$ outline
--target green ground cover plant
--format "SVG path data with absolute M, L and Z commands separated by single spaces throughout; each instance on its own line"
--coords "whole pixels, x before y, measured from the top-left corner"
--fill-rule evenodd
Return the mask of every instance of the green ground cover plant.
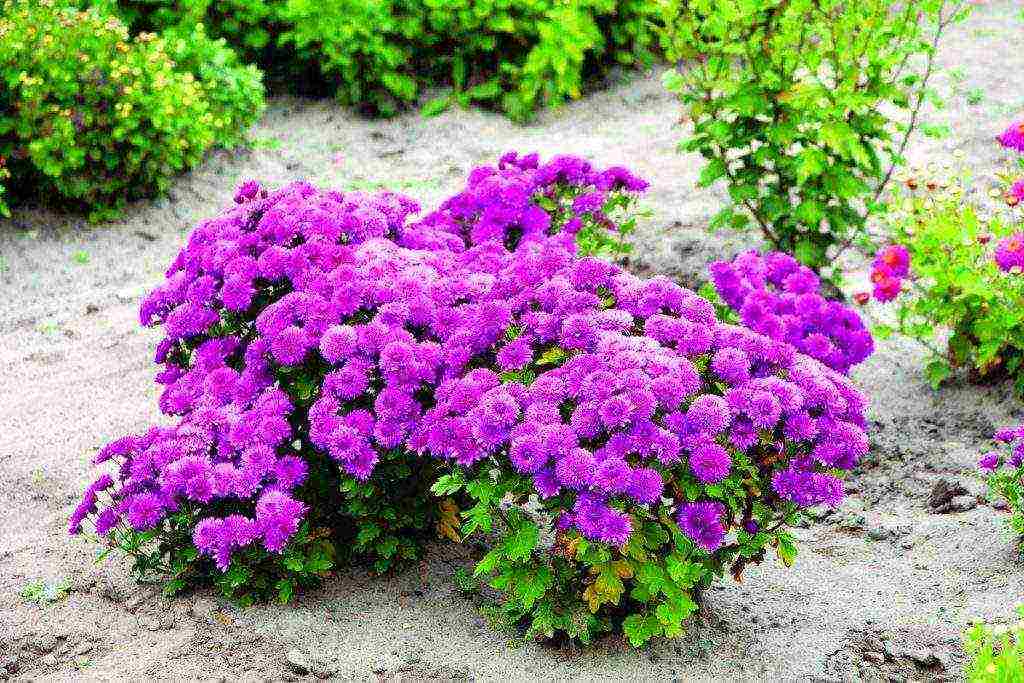
M 978 623 L 966 635 L 965 649 L 970 660 L 966 669 L 967 680 L 971 683 L 1013 683 L 1024 680 L 1024 605 L 1017 610 L 1021 620 L 1012 624 L 995 626 Z

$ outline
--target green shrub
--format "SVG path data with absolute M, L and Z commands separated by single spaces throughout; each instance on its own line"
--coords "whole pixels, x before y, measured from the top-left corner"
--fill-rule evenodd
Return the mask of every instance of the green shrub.
M 418 100 L 424 89 L 440 86 L 451 88 L 451 93 L 430 102 L 425 112 L 436 112 L 449 105 L 477 103 L 501 108 L 516 120 L 526 120 L 540 106 L 554 106 L 581 95 L 586 80 L 612 64 L 651 64 L 657 51 L 658 5 L 650 0 L 584 0 L 580 2 L 485 0 L 341 0 L 327 4 L 313 0 L 227 0 L 94 0 L 117 9 L 134 30 L 159 30 L 205 22 L 212 36 L 225 38 L 246 60 L 255 61 L 277 81 L 290 81 L 293 90 L 318 71 L 324 84 L 334 89 L 340 101 L 388 115 Z
M 128 200 L 163 192 L 174 173 L 193 167 L 212 144 L 237 142 L 239 133 L 230 126 L 243 124 L 250 119 L 254 94 L 247 90 L 242 108 L 229 113 L 221 91 L 212 107 L 205 92 L 238 86 L 240 93 L 252 84 L 238 73 L 232 86 L 227 64 L 202 71 L 199 79 L 177 70 L 164 41 L 149 33 L 130 38 L 126 25 L 96 9 L 80 11 L 53 1 L 5 0 L 0 27 L 0 156 L 10 159 L 12 179 L 9 186 L 13 199 L 37 192 L 88 209 L 91 220 L 115 216 Z M 177 47 L 186 59 L 197 43 Z
M 1024 258 L 1024 232 L 1014 215 L 985 217 L 967 196 L 967 176 L 913 171 L 902 177 L 906 189 L 894 197 L 886 217 L 890 238 L 907 251 L 909 272 L 890 280 L 880 259 L 875 268 L 876 297 L 886 300 L 896 298 L 896 326 L 879 325 L 875 334 L 884 338 L 895 331 L 918 340 L 933 352 L 925 371 L 935 387 L 956 368 L 966 368 L 981 378 L 1008 376 L 1014 379 L 1017 392 L 1024 394 L 1024 314 L 1020 308 L 1024 297 L 1024 276 L 1014 259 Z M 882 291 L 887 283 L 892 285 L 891 291 Z
M 6 159 L 0 156 L 0 216 L 9 216 L 9 208 L 5 202 L 4 197 L 6 190 L 3 182 L 10 178 L 10 173 L 6 166 Z
M 118 14 L 133 32 L 147 31 L 158 32 L 173 28 L 190 30 L 198 23 L 204 23 L 210 35 L 216 38 L 224 38 L 245 62 L 256 62 L 268 46 L 272 44 L 278 9 L 284 0 L 165 0 L 82 0 L 88 3 Z
M 894 0 L 864 0 L 855 4 L 834 0 L 670 0 L 664 4 L 667 29 L 664 35 L 667 56 L 682 63 L 680 69 L 666 74 L 666 87 L 679 95 L 694 122 L 694 131 L 681 148 L 699 152 L 708 161 L 699 178 L 703 187 L 725 178 L 732 203 L 717 216 L 711 226 L 747 229 L 752 219 L 774 248 L 794 254 L 801 261 L 819 271 L 830 263 L 830 247 L 844 248 L 861 241 L 866 211 L 873 205 L 888 178 L 886 166 L 898 162 L 907 142 L 894 140 L 892 121 L 883 113 L 887 105 L 911 110 L 904 135 L 911 133 L 926 94 L 936 44 L 947 25 L 966 16 L 962 0 L 927 0 L 905 3 Z
M 208 36 L 201 22 L 188 29 L 183 26 L 169 29 L 163 33 L 167 52 L 179 69 L 192 74 L 200 85 L 212 116 L 211 123 L 217 145 L 230 148 L 244 142 L 246 132 L 259 118 L 264 108 L 264 95 L 261 72 L 255 66 L 242 64 L 234 51 L 228 47 L 224 39 L 213 39 Z
M 428 113 L 454 102 L 464 105 L 473 102 L 498 106 L 516 120 L 526 120 L 539 106 L 555 106 L 570 98 L 579 97 L 586 77 L 611 62 L 649 64 L 653 58 L 655 3 L 639 1 L 620 3 L 604 0 L 564 3 L 542 0 L 535 2 L 497 2 L 493 0 L 463 0 L 455 3 L 407 0 L 355 0 L 324 5 L 310 0 L 287 0 L 279 16 L 289 28 L 281 40 L 294 44 L 303 58 L 318 62 L 325 75 L 338 85 L 338 96 L 344 103 L 367 104 L 387 115 L 401 105 L 415 101 L 425 87 L 450 84 L 454 93 L 431 103 Z
M 965 672 L 967 680 L 971 683 L 1018 683 L 1024 680 L 1024 605 L 1017 609 L 1021 620 L 1007 626 L 987 626 L 980 623 L 974 626 L 967 634 L 965 648 L 970 660 Z

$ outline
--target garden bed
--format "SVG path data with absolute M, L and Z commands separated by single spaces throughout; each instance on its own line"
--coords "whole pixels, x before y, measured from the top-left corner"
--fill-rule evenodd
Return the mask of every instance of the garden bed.
M 934 393 L 920 371 L 923 352 L 908 342 L 888 339 L 852 376 L 870 400 L 871 452 L 854 474 L 843 507 L 797 534 L 801 552 L 791 570 L 770 562 L 746 571 L 743 582 L 714 585 L 688 637 L 638 652 L 610 640 L 579 653 L 514 642 L 487 623 L 484 596 L 456 591 L 450 574 L 479 558 L 474 546 L 438 545 L 420 568 L 380 580 L 349 569 L 289 607 L 236 608 L 202 592 L 166 602 L 156 591 L 138 590 L 118 560 L 94 565 L 95 545 L 65 536 L 67 517 L 88 479 L 88 457 L 110 439 L 158 420 L 149 354 L 158 333 L 137 328 L 140 294 L 157 283 L 190 228 L 228 201 L 235 181 L 254 176 L 272 187 L 300 177 L 328 187 L 399 190 L 430 206 L 459 187 L 469 169 L 510 149 L 579 154 L 606 164 L 624 164 L 652 182 L 629 268 L 645 274 L 661 273 L 695 285 L 708 261 L 747 246 L 732 235 L 708 236 L 702 227 L 724 199 L 722 189 L 695 190 L 700 159 L 677 153 L 679 105 L 654 75 L 625 74 L 607 90 L 518 128 L 494 113 L 454 110 L 428 120 L 412 114 L 388 121 L 368 121 L 328 101 L 275 99 L 253 132 L 258 144 L 253 152 L 216 152 L 202 168 L 176 181 L 168 198 L 131 206 L 125 220 L 91 229 L 78 219 L 25 209 L 0 223 L 0 279 L 7 294 L 0 306 L 0 498 L 6 502 L 0 517 L 0 675 L 108 678 L 277 678 L 304 674 L 373 680 L 553 678 L 808 679 L 958 679 L 962 634 L 972 617 L 1007 621 L 1024 590 L 1024 566 L 996 511 L 985 502 L 975 460 L 996 427 L 1019 420 L 1022 411 L 1007 386 L 977 386 L 956 380 Z M 948 107 L 925 113 L 933 137 L 917 136 L 909 153 L 913 162 L 946 161 L 959 149 L 976 169 L 996 168 L 995 137 L 1023 106 L 1024 34 L 1017 19 L 1019 1 L 983 4 L 942 46 L 937 86 Z M 948 500 L 932 495 L 941 480 L 965 489 Z M 864 288 L 866 266 L 851 285 Z

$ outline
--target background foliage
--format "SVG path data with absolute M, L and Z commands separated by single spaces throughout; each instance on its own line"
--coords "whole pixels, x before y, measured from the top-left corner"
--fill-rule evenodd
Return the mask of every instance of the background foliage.
M 700 153 L 708 160 L 700 179 L 704 187 L 724 178 L 732 203 L 715 218 L 711 226 L 745 229 L 753 222 L 772 246 L 795 256 L 802 262 L 838 281 L 839 274 L 828 269 L 831 247 L 842 249 L 863 240 L 864 220 L 888 179 L 891 166 L 900 159 L 924 98 L 930 93 L 926 86 L 939 37 L 949 24 L 966 16 L 961 0 L 926 0 L 908 3 L 880 0 L 849 3 L 838 0 L 671 0 L 665 4 L 667 30 L 663 37 L 668 57 L 679 62 L 681 68 L 667 74 L 666 85 L 680 97 L 694 123 L 694 132 L 680 146 Z M 886 105 L 909 111 L 902 141 L 884 111 Z
M 936 387 L 956 368 L 967 368 L 981 378 L 1012 377 L 1018 393 L 1024 394 L 1024 279 L 1019 270 L 1003 272 L 993 258 L 1002 241 L 1021 230 L 1014 214 L 985 216 L 967 195 L 968 177 L 934 178 L 909 175 L 904 190 L 894 198 L 886 217 L 891 238 L 908 249 L 912 276 L 897 299 L 896 325 L 877 325 L 874 332 L 883 338 L 896 331 L 919 340 L 933 352 L 925 372 Z
M 173 174 L 196 165 L 211 145 L 235 145 L 262 109 L 262 85 L 257 71 L 239 65 L 227 47 L 207 39 L 200 29 L 165 40 L 147 32 L 131 37 L 124 23 L 98 9 L 76 10 L 53 0 L 6 0 L 0 20 L 0 157 L 7 160 L 11 177 L 8 184 L 12 199 L 36 195 L 56 197 L 72 206 L 85 208 L 95 220 L 116 215 L 128 200 L 163 192 Z

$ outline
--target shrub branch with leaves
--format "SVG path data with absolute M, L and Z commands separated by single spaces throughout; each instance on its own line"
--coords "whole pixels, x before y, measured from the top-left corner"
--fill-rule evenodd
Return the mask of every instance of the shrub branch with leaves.
M 674 0 L 665 4 L 667 53 L 680 67 L 666 74 L 666 87 L 678 94 L 694 123 L 693 134 L 680 145 L 683 150 L 699 152 L 707 161 L 699 180 L 704 187 L 725 179 L 732 204 L 718 213 L 711 226 L 748 229 L 752 219 L 768 243 L 838 282 L 840 274 L 828 267 L 835 252 L 863 241 L 865 220 L 902 155 L 924 100 L 938 40 L 950 23 L 964 18 L 966 4 L 958 0 L 930 0 L 908 3 L 880 0 L 851 3 L 836 0 Z M 883 113 L 887 105 L 910 111 L 901 142 L 895 142 L 896 125 Z
M 901 177 L 906 188 L 893 199 L 885 217 L 894 246 L 886 247 L 877 257 L 872 273 L 876 298 L 886 302 L 895 299 L 895 325 L 881 324 L 874 328 L 875 334 L 884 338 L 896 332 L 916 339 L 933 353 L 925 372 L 936 387 L 956 369 L 965 368 L 981 380 L 1010 376 L 1018 393 L 1024 394 L 1024 234 L 1015 208 L 987 217 L 966 194 L 970 180 L 963 171 L 934 172 L 914 170 Z

